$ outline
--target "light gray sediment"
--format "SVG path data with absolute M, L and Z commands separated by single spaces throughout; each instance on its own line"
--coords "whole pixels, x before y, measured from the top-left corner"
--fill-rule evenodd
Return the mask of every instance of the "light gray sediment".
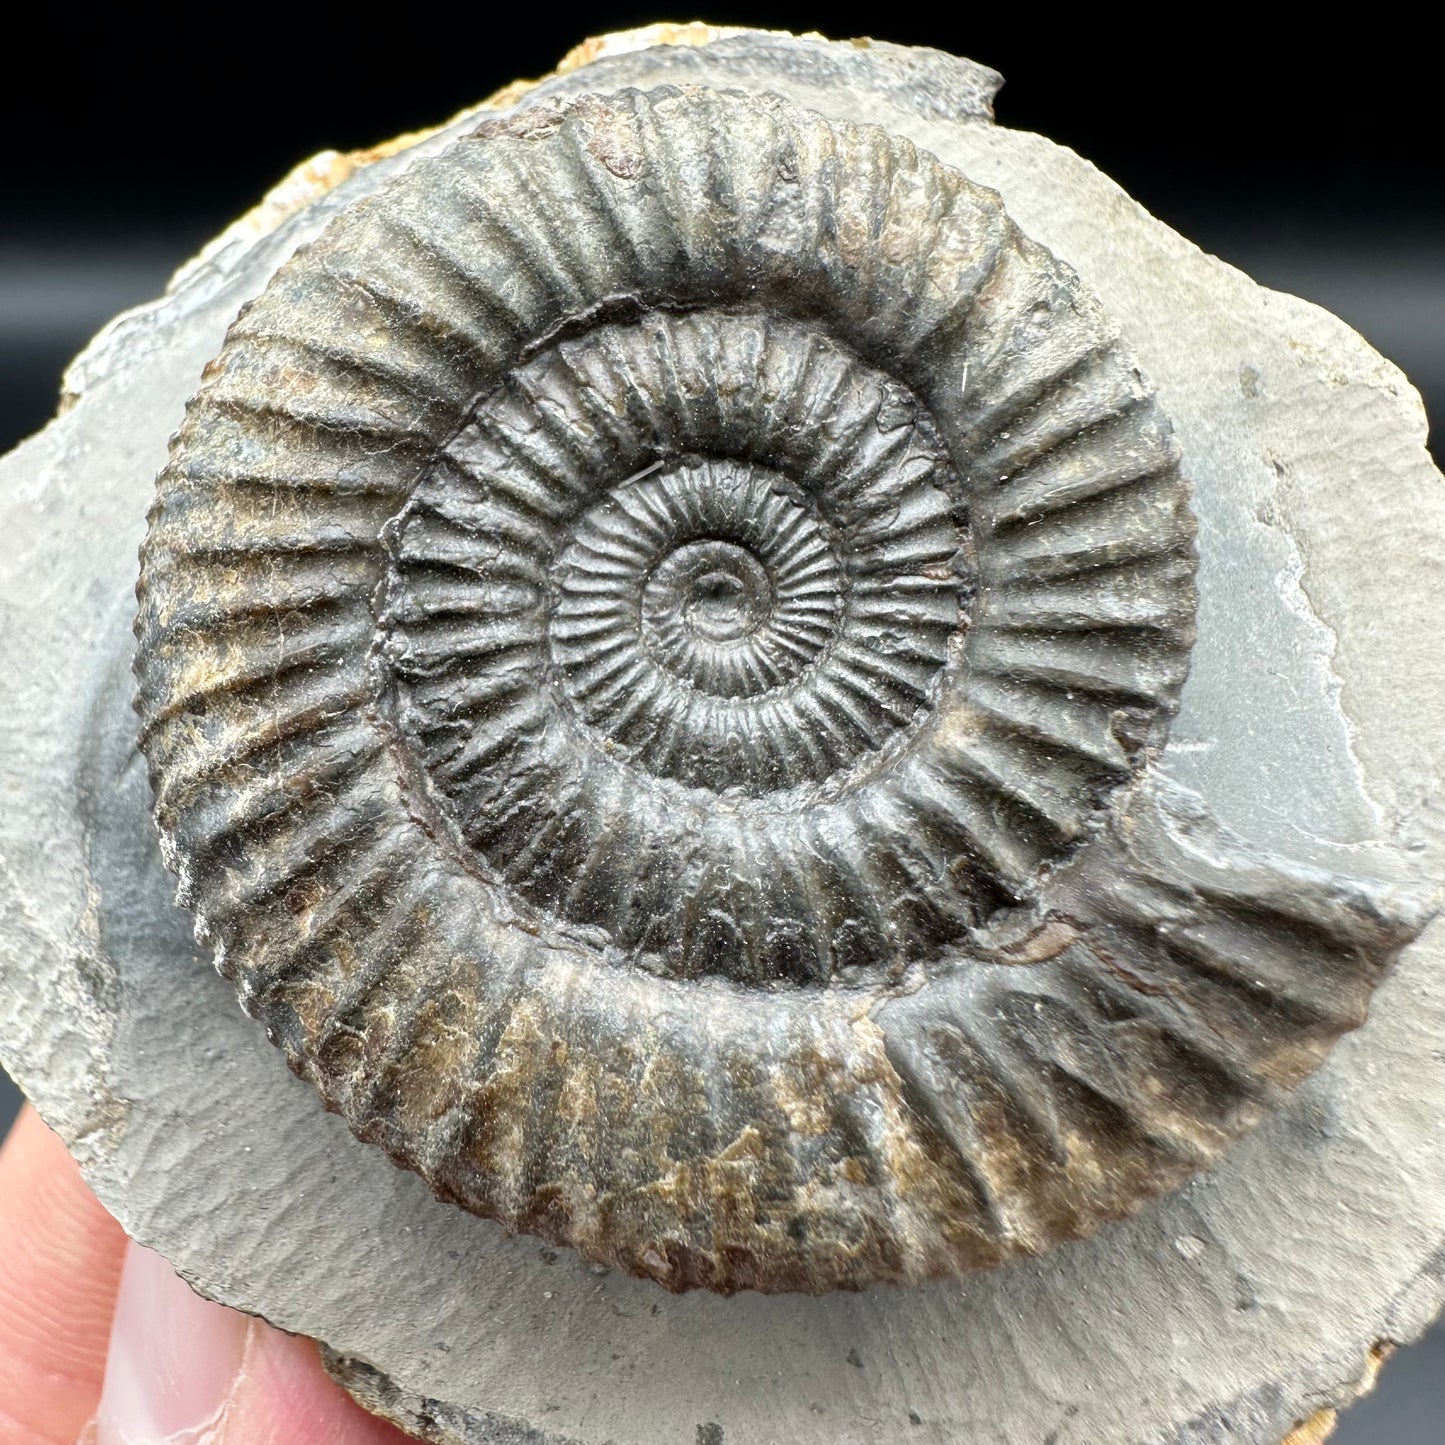
M 363 168 L 271 233 L 225 246 L 161 302 L 112 328 L 75 371 L 77 394 L 64 416 L 0 462 L 0 664 L 8 683 L 0 724 L 6 793 L 0 828 L 0 1054 L 41 1112 L 72 1146 L 101 1198 L 135 1237 L 164 1253 L 201 1292 L 328 1342 L 357 1395 L 445 1441 L 650 1442 L 995 1442 L 999 1445 L 1272 1445 L 1317 1410 L 1351 1399 L 1380 1343 L 1413 1338 L 1440 1307 L 1445 1262 L 1445 991 L 1440 923 L 1425 931 L 1377 993 L 1367 1025 L 1341 1042 L 1319 1073 L 1205 1177 L 1090 1240 L 954 1283 L 823 1297 L 671 1295 L 451 1208 L 316 1106 L 196 947 L 156 847 L 130 703 L 134 560 L 166 442 L 235 311 L 329 217 L 445 138 Z M 1406 380 L 1333 316 L 1255 285 L 1153 220 L 1088 163 L 1045 139 L 985 124 L 977 70 L 920 94 L 907 52 L 742 37 L 695 49 L 664 47 L 618 56 L 546 83 L 554 94 L 687 79 L 774 90 L 835 116 L 886 125 L 1000 194 L 1019 226 L 1076 268 L 1117 320 L 1175 424 L 1200 526 L 1200 636 L 1163 767 L 1250 842 L 1317 865 L 1437 886 L 1445 873 L 1442 760 L 1445 492 L 1425 450 L 1424 412 Z

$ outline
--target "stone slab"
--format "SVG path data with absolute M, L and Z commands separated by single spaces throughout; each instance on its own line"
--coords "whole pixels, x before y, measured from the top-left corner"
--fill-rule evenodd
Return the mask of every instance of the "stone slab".
M 64 415 L 0 463 L 0 666 L 7 681 L 0 712 L 0 1057 L 79 1158 L 98 1194 L 135 1237 L 166 1254 L 202 1293 L 328 1341 L 355 1391 L 438 1438 L 482 1441 L 985 1442 L 995 1445 L 1264 1445 L 1355 1392 L 1382 1343 L 1413 1339 L 1440 1308 L 1445 1260 L 1445 930 L 1432 925 L 1378 994 L 1370 1020 L 1296 1097 L 1208 1176 L 1094 1239 L 954 1284 L 818 1298 L 670 1296 L 450 1209 L 319 1110 L 195 947 L 156 849 L 130 708 L 131 588 L 154 476 L 187 397 L 241 302 L 332 215 L 447 136 L 362 164 L 271 229 L 241 228 L 184 273 L 166 298 L 108 328 L 76 366 Z M 1164 766 L 1241 834 L 1296 857 L 1388 876 L 1402 847 L 1415 877 L 1445 877 L 1441 784 L 1445 702 L 1445 489 L 1426 452 L 1424 411 L 1404 378 L 1339 321 L 1307 303 L 1264 290 L 1155 221 L 1087 162 L 1047 140 L 987 122 L 988 74 L 934 53 L 742 35 L 605 55 L 542 86 L 561 93 L 681 80 L 778 91 L 834 116 L 885 124 L 1001 193 L 1022 228 L 1074 265 L 1112 310 L 1174 421 L 1195 487 L 1200 529 L 1201 637 Z

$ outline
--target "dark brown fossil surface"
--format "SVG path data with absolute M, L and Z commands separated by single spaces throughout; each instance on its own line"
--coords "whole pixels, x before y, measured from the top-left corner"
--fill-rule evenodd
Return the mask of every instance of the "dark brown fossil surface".
M 774 97 L 677 86 L 542 104 L 480 127 L 339 217 L 244 310 L 189 409 L 160 482 L 140 583 L 139 704 L 165 854 L 225 974 L 324 1103 L 450 1201 L 677 1289 L 821 1291 L 950 1275 L 1089 1232 L 1208 1165 L 1362 1020 L 1372 987 L 1422 921 L 1386 890 L 1268 857 L 1229 836 L 1155 771 L 1195 638 L 1194 523 L 1170 425 L 1107 315 L 1070 270 L 1012 224 L 997 195 L 880 128 L 833 122 Z

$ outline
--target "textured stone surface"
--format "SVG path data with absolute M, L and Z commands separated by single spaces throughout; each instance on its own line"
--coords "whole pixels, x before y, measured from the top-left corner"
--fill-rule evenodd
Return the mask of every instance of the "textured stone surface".
M 649 1440 L 698 1438 L 819 1440 L 1272 1441 L 1352 1391 L 1380 1340 L 1409 1338 L 1439 1306 L 1438 1253 L 1445 1229 L 1438 925 L 1425 933 L 1377 995 L 1369 1020 L 1284 1109 L 1182 1192 L 1085 1242 L 957 1284 L 825 1298 L 670 1296 L 436 1203 L 421 1182 L 352 1138 L 278 1062 L 193 946 L 150 837 L 145 779 L 129 741 L 129 586 L 150 484 L 185 401 L 239 305 L 335 210 L 410 159 L 381 159 L 263 239 L 238 238 L 191 272 L 166 305 L 123 321 L 82 363 L 70 414 L 3 463 L 7 789 L 1 895 L 4 1057 L 128 1228 L 172 1258 L 204 1291 L 330 1341 L 359 1391 L 420 1422 L 428 1410 L 462 1439 L 461 1408 L 478 1411 L 472 1439 Z M 1330 872 L 1390 878 L 1403 845 L 1413 877 L 1442 876 L 1438 660 L 1445 506 L 1424 448 L 1424 419 L 1403 378 L 1330 316 L 1259 289 L 1153 222 L 1085 163 L 1042 140 L 947 114 L 978 73 L 892 51 L 744 39 L 609 58 L 553 83 L 562 91 L 705 77 L 778 90 L 836 116 L 884 124 L 1002 195 L 1010 215 L 1097 291 L 1153 382 L 1189 463 L 1199 524 L 1199 639 L 1163 769 L 1249 842 Z M 836 66 L 879 82 L 867 100 L 828 87 Z M 910 90 L 921 63 L 940 83 Z
M 1011 224 L 997 197 L 880 128 L 835 124 L 777 98 L 668 86 L 530 107 L 477 128 L 326 228 L 240 315 L 176 436 L 143 548 L 137 664 L 142 748 L 151 766 L 164 854 L 244 1005 L 359 1136 L 421 1173 L 443 1199 L 672 1288 L 824 1290 L 941 1277 L 1078 1237 L 1206 1165 L 1363 1018 L 1369 990 L 1422 919 L 1387 890 L 1249 853 L 1153 778 L 1194 638 L 1194 524 L 1170 426 L 1107 315 L 1070 270 Z

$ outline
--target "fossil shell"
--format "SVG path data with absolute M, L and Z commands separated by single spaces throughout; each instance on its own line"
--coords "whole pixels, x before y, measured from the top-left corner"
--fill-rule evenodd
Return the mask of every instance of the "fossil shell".
M 677 1288 L 820 1290 L 954 1274 L 1086 1232 L 1204 1167 L 1362 1018 L 1371 987 L 1410 931 L 1365 887 L 1253 854 L 1153 777 L 1194 637 L 1193 524 L 1169 423 L 1108 319 L 1071 271 L 1014 227 L 997 197 L 882 129 L 828 122 L 783 100 L 670 88 L 544 104 L 481 127 L 336 220 L 241 314 L 176 437 L 142 558 L 138 702 L 166 857 L 244 1005 L 351 1128 L 460 1205 Z

